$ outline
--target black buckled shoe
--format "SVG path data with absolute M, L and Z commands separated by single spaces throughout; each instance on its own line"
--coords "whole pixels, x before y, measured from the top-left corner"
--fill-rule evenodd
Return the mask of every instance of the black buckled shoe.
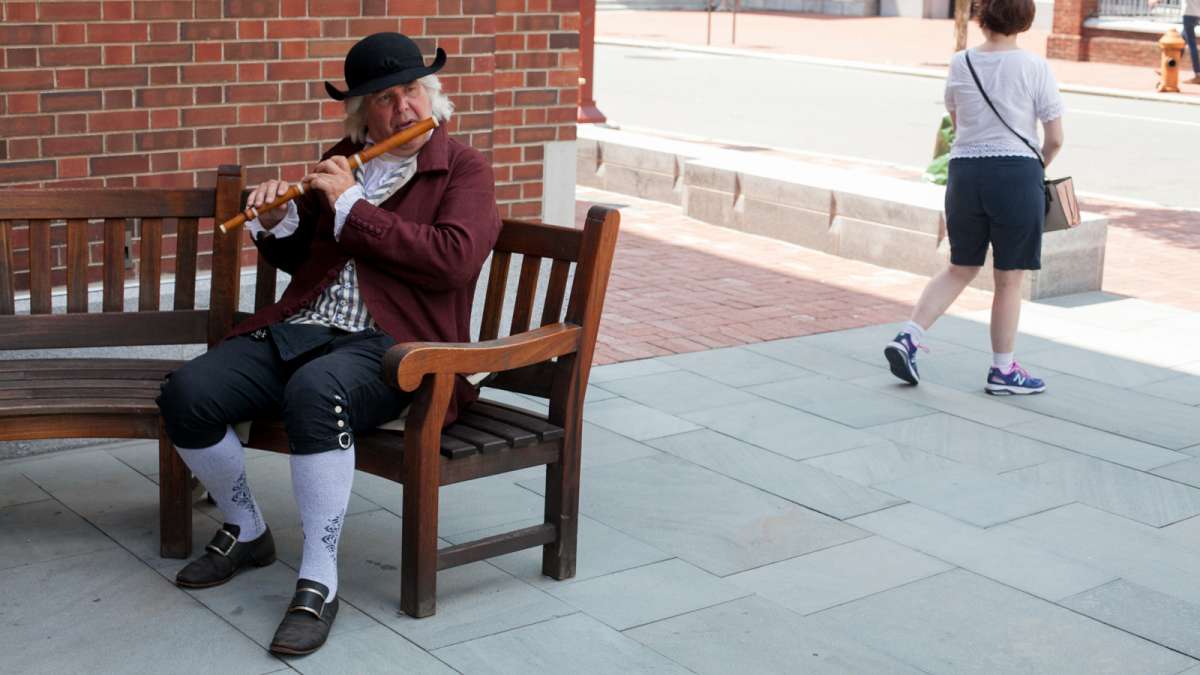
M 301 578 L 297 583 L 297 589 L 284 617 L 275 634 L 269 649 L 272 653 L 288 655 L 303 655 L 313 653 L 325 643 L 338 611 L 339 599 L 335 598 L 327 603 L 328 587 L 318 582 Z
M 206 547 L 204 554 L 184 567 L 176 576 L 176 585 L 188 588 L 206 588 L 219 585 L 231 579 L 240 571 L 248 566 L 261 567 L 272 564 L 276 558 L 275 545 L 269 527 L 257 539 L 247 542 L 237 542 L 238 526 L 225 523 Z

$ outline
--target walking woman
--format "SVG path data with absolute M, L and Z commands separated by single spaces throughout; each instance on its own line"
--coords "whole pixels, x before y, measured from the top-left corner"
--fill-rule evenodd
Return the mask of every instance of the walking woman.
M 1044 170 L 1063 146 L 1062 105 L 1056 82 L 1044 58 L 1017 47 L 1017 37 L 1030 28 L 1035 12 L 1034 0 L 976 0 L 976 16 L 987 42 L 952 56 L 945 92 L 945 103 L 957 132 L 950 155 L 945 207 L 951 254 L 950 266 L 931 280 L 924 290 L 907 324 L 884 349 L 892 374 L 915 386 L 920 380 L 915 358 L 927 332 L 980 271 L 991 244 L 995 283 L 990 326 L 993 360 L 984 384 L 989 394 L 1035 394 L 1045 391 L 1045 382 L 1032 376 L 1013 359 L 1014 345 L 1019 320 L 1022 282 L 1026 270 L 1038 270 L 1045 213 Z M 1039 121 L 1044 135 L 1040 153 L 1034 149 Z

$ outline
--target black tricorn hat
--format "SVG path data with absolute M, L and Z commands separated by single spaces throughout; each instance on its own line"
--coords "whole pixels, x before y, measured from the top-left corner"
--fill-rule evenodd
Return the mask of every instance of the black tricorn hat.
M 405 84 L 440 70 L 446 62 L 446 53 L 441 47 L 437 48 L 434 62 L 426 67 L 419 48 L 413 40 L 403 34 L 391 32 L 382 32 L 369 35 L 358 42 L 348 51 L 344 64 L 344 76 L 348 86 L 348 91 L 340 91 L 329 82 L 325 83 L 327 93 L 335 100 L 342 100 L 383 90 L 399 84 Z

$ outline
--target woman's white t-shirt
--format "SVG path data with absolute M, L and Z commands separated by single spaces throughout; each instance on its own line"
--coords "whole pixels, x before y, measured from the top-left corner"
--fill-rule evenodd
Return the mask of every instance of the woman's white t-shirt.
M 987 52 L 970 49 L 971 62 L 992 102 L 1008 124 L 1032 144 L 1038 148 L 1037 121 L 1050 122 L 1062 116 L 1062 103 L 1057 84 L 1046 60 L 1037 55 L 1021 49 Z M 945 108 L 956 115 L 956 134 L 950 155 L 951 159 L 960 158 L 1004 156 L 1038 157 L 1026 145 L 1004 126 L 983 98 L 968 68 L 964 52 L 960 51 L 951 58 L 945 93 Z

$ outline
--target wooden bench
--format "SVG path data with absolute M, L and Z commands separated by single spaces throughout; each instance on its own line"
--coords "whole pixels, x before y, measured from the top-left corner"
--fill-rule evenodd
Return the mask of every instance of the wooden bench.
M 543 573 L 560 580 L 574 576 L 578 519 L 582 407 L 618 229 L 618 212 L 593 206 L 582 230 L 506 220 L 492 255 L 479 343 L 416 343 L 395 346 L 384 360 L 382 377 L 415 395 L 402 432 L 379 430 L 356 435 L 357 469 L 403 484 L 401 610 L 417 618 L 435 613 L 436 571 L 535 546 L 543 547 Z M 222 166 L 211 189 L 0 189 L 0 350 L 216 343 L 244 314 L 238 313 L 241 232 L 222 236 L 212 225 L 237 213 L 245 196 L 240 166 Z M 146 438 L 159 440 L 161 554 L 166 557 L 189 557 L 192 539 L 191 475 L 162 431 L 155 400 L 163 376 L 182 362 L 150 359 L 40 358 L 0 361 L 0 440 L 67 438 Z M 439 486 L 541 465 L 547 466 L 544 523 L 439 550 L 437 536 Z M 484 399 L 470 406 L 453 426 L 441 428 L 456 373 L 493 372 L 488 386 L 548 398 L 548 416 Z M 103 231 L 102 312 L 88 312 L 89 229 Z M 126 232 L 138 233 L 138 311 L 124 312 Z M 254 420 L 248 447 L 287 453 L 286 438 L 280 420 Z M 13 251 L 29 249 L 29 313 L 16 313 Z M 174 300 L 170 310 L 159 307 L 164 237 L 174 236 Z M 275 301 L 276 271 L 259 257 L 254 307 Z M 198 259 L 211 254 L 210 302 L 207 309 L 195 307 Z M 52 262 L 55 254 L 65 261 L 66 313 L 54 313 Z M 521 258 L 515 304 L 505 312 L 509 268 Z M 532 328 L 543 260 L 552 261 L 536 327 Z M 504 318 L 508 318 L 509 336 L 498 338 Z

